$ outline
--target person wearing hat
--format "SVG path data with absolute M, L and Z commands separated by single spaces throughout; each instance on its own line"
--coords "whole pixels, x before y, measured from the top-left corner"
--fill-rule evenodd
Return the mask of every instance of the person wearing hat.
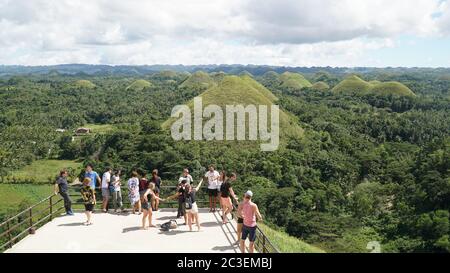
M 242 253 L 245 253 L 245 242 L 248 236 L 250 242 L 249 247 L 249 253 L 254 253 L 254 245 L 256 238 L 257 220 L 262 220 L 262 217 L 256 204 L 252 202 L 253 192 L 249 190 L 244 194 L 244 199 L 242 205 L 238 209 L 238 215 L 242 215 L 243 219 L 242 237 L 240 243 L 240 248 Z

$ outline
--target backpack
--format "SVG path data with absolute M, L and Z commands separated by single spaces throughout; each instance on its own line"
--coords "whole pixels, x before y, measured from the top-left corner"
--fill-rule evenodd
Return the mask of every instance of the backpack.
M 169 231 L 171 229 L 176 229 L 177 227 L 177 222 L 174 220 L 169 220 L 171 221 L 162 224 L 161 226 L 161 230 L 164 231 Z

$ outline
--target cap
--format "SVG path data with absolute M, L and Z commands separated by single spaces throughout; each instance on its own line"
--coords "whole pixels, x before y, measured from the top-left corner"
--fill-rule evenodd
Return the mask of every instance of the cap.
M 246 196 L 251 197 L 253 196 L 253 192 L 249 190 L 245 193 Z

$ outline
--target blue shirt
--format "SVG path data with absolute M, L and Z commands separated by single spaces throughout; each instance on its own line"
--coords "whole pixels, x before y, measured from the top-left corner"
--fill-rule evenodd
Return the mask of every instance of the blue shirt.
M 85 175 L 85 179 L 86 177 L 91 179 L 91 182 L 90 187 L 93 189 L 95 189 L 96 184 L 97 180 L 97 178 L 100 176 L 94 171 L 90 172 L 86 172 Z

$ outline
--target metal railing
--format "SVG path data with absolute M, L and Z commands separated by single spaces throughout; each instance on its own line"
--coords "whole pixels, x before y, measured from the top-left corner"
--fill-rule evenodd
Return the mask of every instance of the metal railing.
M 63 199 L 58 195 L 52 195 L 25 209 L 14 216 L 9 218 L 0 224 L 0 253 L 6 250 L 29 234 L 34 234 L 37 229 L 46 223 L 52 220 L 55 216 L 59 216 L 64 209 Z M 277 249 L 270 241 L 261 229 L 257 226 L 257 238 L 255 242 L 255 249 L 261 253 L 279 253 Z M 72 208 L 75 210 L 81 209 L 84 203 L 78 190 L 74 192 L 75 188 L 69 187 L 69 195 L 72 200 Z M 204 191 L 199 191 L 196 197 L 196 202 L 200 204 L 210 204 Z M 166 196 L 169 192 L 174 193 L 177 186 L 172 186 L 166 185 L 161 187 L 161 196 Z M 122 188 L 123 203 L 124 207 L 129 208 L 131 204 L 127 198 L 128 188 Z M 178 206 L 178 200 L 173 201 L 167 201 L 159 203 L 161 208 Z M 232 215 L 236 219 L 237 205 L 233 199 L 233 204 L 234 210 Z M 95 194 L 98 201 L 97 207 L 101 207 L 101 194 Z

